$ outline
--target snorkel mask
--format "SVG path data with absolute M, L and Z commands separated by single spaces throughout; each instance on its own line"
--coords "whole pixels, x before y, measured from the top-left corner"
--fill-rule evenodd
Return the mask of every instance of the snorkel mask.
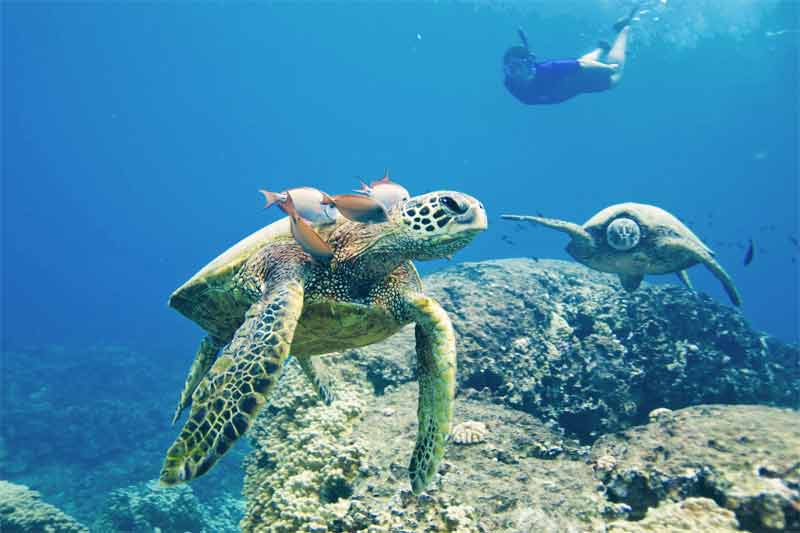
M 505 54 L 503 59 L 504 67 L 504 72 L 507 77 L 517 80 L 524 81 L 532 80 L 536 76 L 535 55 L 530 52 L 527 39 L 521 28 L 517 30 L 524 46 L 515 46 L 508 49 Z

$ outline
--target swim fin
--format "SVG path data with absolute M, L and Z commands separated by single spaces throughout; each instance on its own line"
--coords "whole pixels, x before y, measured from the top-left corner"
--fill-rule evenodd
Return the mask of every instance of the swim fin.
M 624 28 L 628 26 L 641 8 L 644 2 L 638 2 L 631 10 L 627 16 L 619 19 L 613 26 L 613 32 L 617 33 L 621 32 Z

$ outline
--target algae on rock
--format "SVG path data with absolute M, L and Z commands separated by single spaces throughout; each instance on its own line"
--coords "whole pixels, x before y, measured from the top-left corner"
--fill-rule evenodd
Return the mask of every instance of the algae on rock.
M 633 428 L 622 433 L 604 436 L 595 443 L 592 452 L 594 459 L 611 456 L 615 458 L 614 466 L 603 470 L 599 476 L 605 485 L 610 500 L 631 505 L 633 517 L 641 517 L 648 509 L 661 503 L 697 496 L 711 498 L 720 505 L 734 512 L 742 528 L 754 531 L 800 530 L 800 415 L 797 411 L 760 406 L 736 406 L 708 405 L 687 408 L 659 418 L 646 426 Z

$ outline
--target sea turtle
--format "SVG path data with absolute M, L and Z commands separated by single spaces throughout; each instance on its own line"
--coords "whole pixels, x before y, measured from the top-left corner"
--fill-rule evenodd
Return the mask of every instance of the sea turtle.
M 741 299 L 730 277 L 714 258 L 714 254 L 694 233 L 672 214 L 656 206 L 629 202 L 610 206 L 597 213 L 581 226 L 570 222 L 536 216 L 502 215 L 504 219 L 533 222 L 567 233 L 573 238 L 565 249 L 571 256 L 584 265 L 600 271 L 618 274 L 622 286 L 629 291 L 637 289 L 646 274 L 676 273 L 681 281 L 691 290 L 692 286 L 685 269 L 700 263 L 704 264 L 722 284 L 732 302 L 737 306 L 741 305 Z
M 429 483 L 443 454 L 452 416 L 456 366 L 455 337 L 451 322 L 439 303 L 424 293 L 419 275 L 411 261 L 441 258 L 460 250 L 488 226 L 484 206 L 474 198 L 460 192 L 440 191 L 411 198 L 388 211 L 388 221 L 378 224 L 363 224 L 344 219 L 316 228 L 333 250 L 333 257 L 324 262 L 311 257 L 292 237 L 289 218 L 284 218 L 247 237 L 208 264 L 171 295 L 168 304 L 201 326 L 206 332 L 190 370 L 173 422 L 190 403 L 192 409 L 179 436 L 169 449 L 159 478 L 165 486 L 187 481 L 206 473 L 251 425 L 276 382 L 288 355 L 295 357 L 318 393 L 327 398 L 326 388 L 311 363 L 311 356 L 350 349 L 381 341 L 411 322 L 416 323 L 416 345 L 419 392 L 417 443 L 409 467 L 412 490 L 419 494 Z

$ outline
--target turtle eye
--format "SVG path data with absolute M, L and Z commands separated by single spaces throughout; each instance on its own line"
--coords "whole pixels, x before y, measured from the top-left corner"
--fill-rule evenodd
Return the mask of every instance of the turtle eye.
M 457 214 L 462 214 L 467 211 L 467 207 L 463 207 L 455 200 L 451 197 L 447 196 L 442 196 L 439 200 L 442 205 L 449 210 Z

